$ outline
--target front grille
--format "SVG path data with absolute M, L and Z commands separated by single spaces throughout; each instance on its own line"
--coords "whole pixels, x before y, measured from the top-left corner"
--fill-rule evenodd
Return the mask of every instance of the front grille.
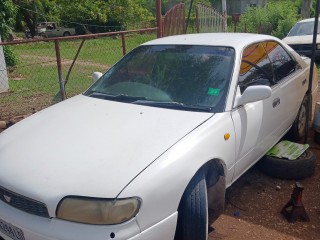
M 7 204 L 12 206 L 13 207 L 28 213 L 39 216 L 49 218 L 48 210 L 47 209 L 46 205 L 42 203 L 32 199 L 13 192 L 6 189 L 0 186 L 0 200 Z

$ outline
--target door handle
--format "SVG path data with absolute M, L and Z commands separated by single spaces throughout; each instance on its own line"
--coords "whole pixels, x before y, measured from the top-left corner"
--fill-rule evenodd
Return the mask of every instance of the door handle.
M 306 84 L 307 80 L 305 78 L 302 82 L 302 86 L 304 86 Z
M 280 106 L 280 98 L 276 98 L 274 99 L 272 104 L 273 108 L 276 108 L 279 104 Z

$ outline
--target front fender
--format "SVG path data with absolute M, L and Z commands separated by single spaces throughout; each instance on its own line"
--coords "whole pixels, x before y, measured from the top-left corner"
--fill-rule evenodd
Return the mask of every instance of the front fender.
M 177 211 L 181 197 L 187 185 L 197 171 L 208 162 L 212 159 L 220 159 L 226 181 L 225 185 L 232 181 L 235 159 L 235 137 L 233 124 L 229 113 L 216 114 L 210 119 L 194 130 L 163 154 L 142 172 L 133 179 L 123 191 L 119 194 L 118 198 L 123 198 L 133 196 L 139 196 L 142 200 L 142 204 L 139 212 L 136 217 L 142 231 L 153 225 Z M 231 134 L 229 139 L 225 138 L 226 133 Z

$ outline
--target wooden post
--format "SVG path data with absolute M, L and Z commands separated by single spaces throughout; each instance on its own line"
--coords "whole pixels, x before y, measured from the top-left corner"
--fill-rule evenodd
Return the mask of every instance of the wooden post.
M 160 38 L 163 36 L 163 32 L 162 19 L 162 12 L 161 7 L 162 1 L 160 0 L 156 0 L 156 13 L 157 25 L 158 29 L 157 32 L 157 37 Z
M 222 0 L 222 13 L 225 18 L 224 25 L 223 27 L 225 32 L 227 32 L 227 9 L 226 0 Z

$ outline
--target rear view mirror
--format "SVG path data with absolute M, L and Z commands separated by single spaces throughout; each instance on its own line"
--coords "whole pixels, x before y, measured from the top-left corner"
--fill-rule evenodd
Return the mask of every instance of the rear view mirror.
M 259 85 L 257 86 L 251 86 L 247 87 L 241 96 L 237 96 L 235 102 L 235 107 L 237 107 L 244 104 L 252 102 L 254 102 L 266 99 L 270 97 L 272 92 L 271 88 L 269 86 Z
M 96 81 L 102 77 L 100 76 L 104 75 L 100 72 L 94 72 L 92 75 L 93 80 Z

